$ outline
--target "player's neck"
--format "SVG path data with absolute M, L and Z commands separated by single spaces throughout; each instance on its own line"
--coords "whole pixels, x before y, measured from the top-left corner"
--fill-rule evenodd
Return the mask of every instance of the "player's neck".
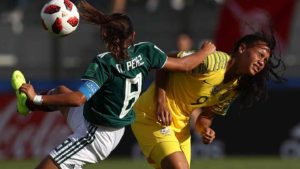
M 235 65 L 234 63 L 236 62 L 235 58 L 231 58 L 228 63 L 227 66 L 225 76 L 223 82 L 224 83 L 226 83 L 233 80 L 234 79 L 236 79 L 240 77 L 238 76 L 240 75 L 236 74 L 236 69 L 234 65 Z

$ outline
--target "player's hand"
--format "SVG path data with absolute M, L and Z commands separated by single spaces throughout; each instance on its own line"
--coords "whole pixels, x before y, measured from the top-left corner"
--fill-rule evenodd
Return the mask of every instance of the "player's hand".
M 159 123 L 163 126 L 167 126 L 171 125 L 172 120 L 172 116 L 168 108 L 165 103 L 159 103 L 158 101 L 157 106 L 157 119 Z
M 205 55 L 208 55 L 216 51 L 216 47 L 213 42 L 209 41 L 204 41 L 201 47 L 201 50 L 207 54 Z
M 33 100 L 36 95 L 36 93 L 32 85 L 30 84 L 24 84 L 20 87 L 19 91 L 21 92 L 24 92 L 27 96 L 30 101 L 34 101 Z
M 214 130 L 210 128 L 206 128 L 204 132 L 202 134 L 203 143 L 205 144 L 209 144 L 212 143 L 212 142 L 215 138 L 215 132 Z

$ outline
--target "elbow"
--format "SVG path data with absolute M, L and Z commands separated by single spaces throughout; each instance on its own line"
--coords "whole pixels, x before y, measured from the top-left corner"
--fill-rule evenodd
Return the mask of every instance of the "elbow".
M 184 63 L 180 65 L 182 65 L 182 71 L 183 71 L 187 72 L 192 70 L 192 69 L 195 67 L 187 63 Z
M 189 71 L 193 70 L 194 68 L 198 66 L 198 62 L 196 61 L 185 59 L 180 63 L 180 64 L 182 71 L 188 72 Z
M 79 100 L 78 101 L 74 101 L 72 105 L 72 107 L 79 107 L 83 105 L 85 103 Z
M 79 98 L 77 102 L 77 106 L 82 106 L 86 101 L 85 96 L 83 96 Z
M 73 98 L 75 98 L 73 101 L 72 107 L 73 106 L 74 107 L 78 107 L 83 105 L 86 101 L 86 99 L 84 95 L 81 95 Z

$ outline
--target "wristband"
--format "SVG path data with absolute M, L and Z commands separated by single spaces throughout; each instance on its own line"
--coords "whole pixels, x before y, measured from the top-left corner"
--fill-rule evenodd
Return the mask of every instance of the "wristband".
M 42 100 L 42 95 L 36 95 L 33 100 L 33 103 L 36 105 L 42 105 L 43 99 Z

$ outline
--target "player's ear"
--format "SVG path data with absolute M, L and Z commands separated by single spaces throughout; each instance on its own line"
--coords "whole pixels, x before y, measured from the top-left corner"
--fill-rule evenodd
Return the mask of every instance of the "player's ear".
M 136 34 L 135 30 L 132 34 L 132 38 L 134 42 Z
M 241 43 L 239 47 L 239 53 L 241 54 L 245 51 L 246 47 L 247 46 L 243 43 Z
M 130 44 L 133 45 L 135 40 L 136 32 L 134 31 L 130 36 L 129 40 L 130 38 Z

